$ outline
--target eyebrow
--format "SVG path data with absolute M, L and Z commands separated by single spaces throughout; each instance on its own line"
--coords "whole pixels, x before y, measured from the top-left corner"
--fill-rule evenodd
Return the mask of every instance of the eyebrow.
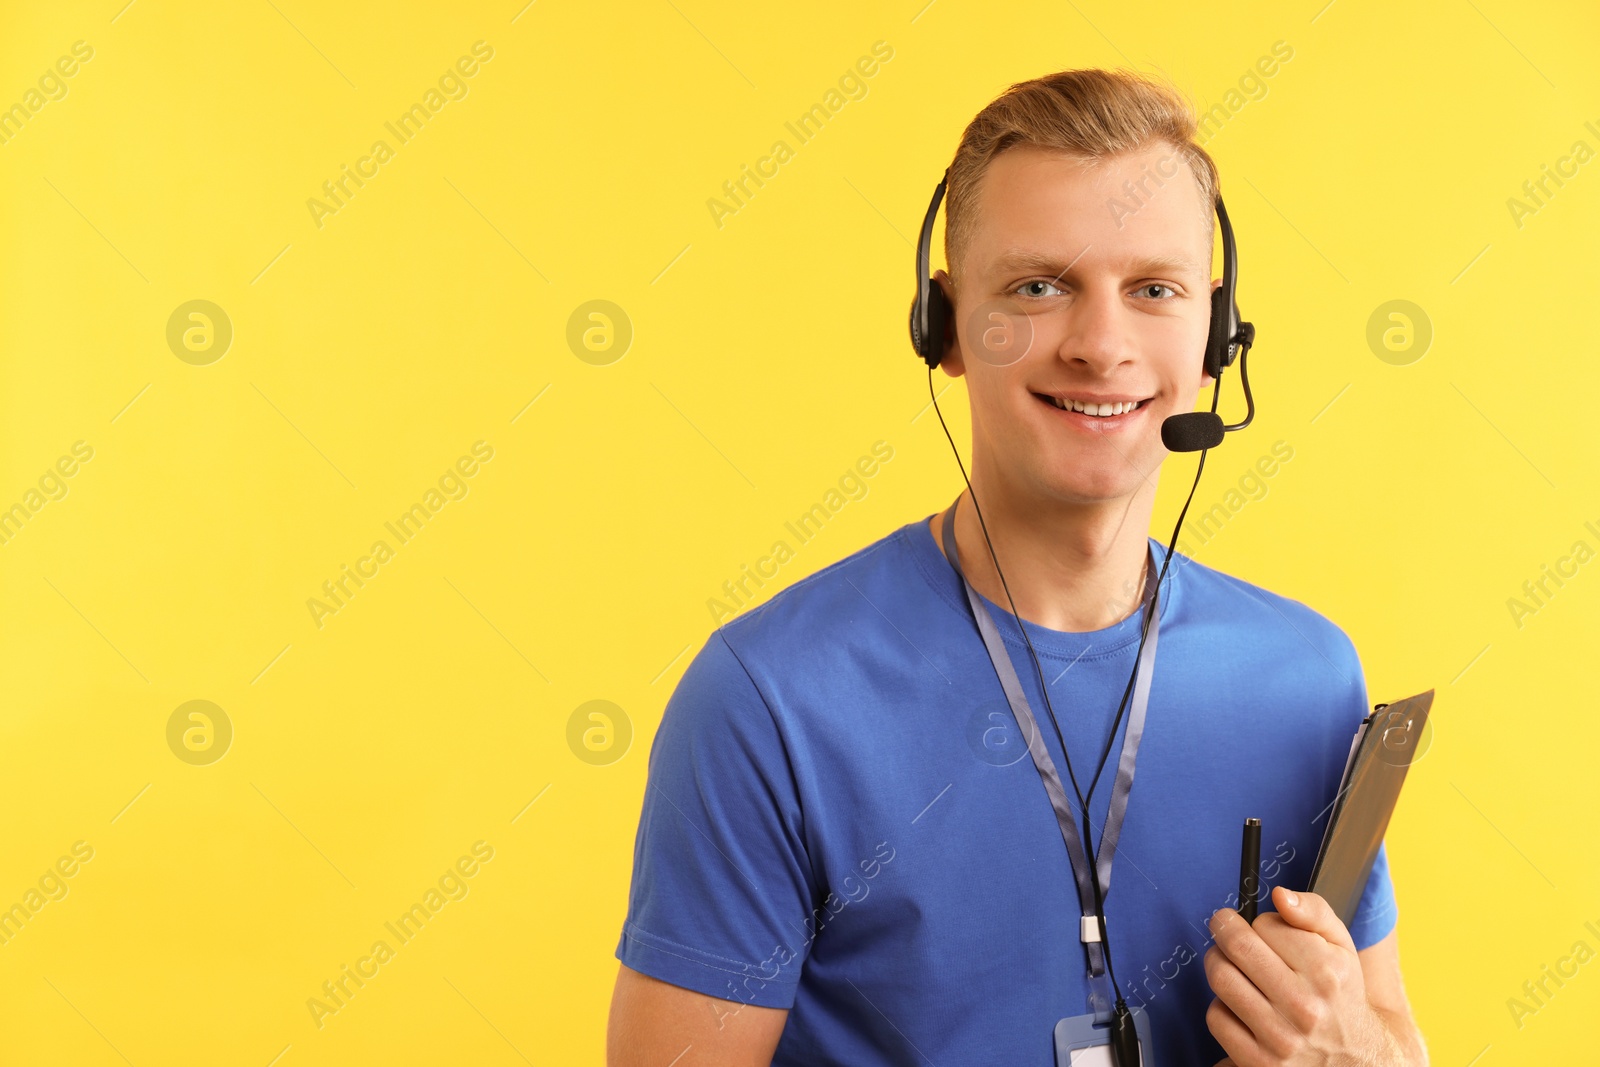
M 990 266 L 990 274 L 1021 272 L 1048 274 L 1059 279 L 1093 246 L 1087 246 L 1075 258 L 1064 262 L 1054 255 L 1027 249 L 1012 249 L 995 259 Z M 1157 255 L 1142 258 L 1129 264 L 1132 273 L 1149 273 L 1169 270 L 1190 271 L 1204 275 L 1204 271 L 1191 257 L 1180 255 Z

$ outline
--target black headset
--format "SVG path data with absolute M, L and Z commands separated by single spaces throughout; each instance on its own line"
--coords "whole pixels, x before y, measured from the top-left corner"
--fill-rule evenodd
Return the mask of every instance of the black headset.
M 1214 201 L 1223 243 L 1223 283 L 1211 292 L 1211 311 L 1204 367 L 1220 388 L 1221 372 L 1240 357 L 1242 383 L 1249 408 L 1244 421 L 1223 427 L 1219 418 L 1192 420 L 1182 423 L 1167 447 L 1174 451 L 1193 451 L 1220 443 L 1222 431 L 1241 429 L 1251 421 L 1254 411 L 1244 359 L 1256 336 L 1253 324 L 1241 319 L 1236 299 L 1238 268 L 1235 237 L 1220 194 Z M 948 168 L 935 190 L 922 225 L 916 256 L 917 291 L 910 312 L 910 334 L 914 349 L 931 369 L 943 361 L 953 318 L 953 308 L 942 287 L 932 277 L 929 270 L 932 233 L 940 203 L 944 197 L 949 175 Z M 1210 445 L 1180 447 L 1196 440 L 1210 440 Z M 1163 440 L 1170 436 L 1164 423 Z M 1212 411 L 1214 416 L 1217 401 L 1214 394 Z M 1209 432 L 1201 433 L 1201 420 Z M 1187 415 L 1173 418 L 1187 421 Z
M 1223 282 L 1211 292 L 1211 310 L 1204 366 L 1215 382 L 1210 412 L 1196 411 L 1173 415 L 1162 421 L 1161 434 L 1164 445 L 1173 452 L 1201 452 L 1195 478 L 1175 524 L 1152 595 L 1147 599 L 1134 673 L 1130 676 L 1095 774 L 1098 782 L 1135 682 L 1137 669 L 1179 533 L 1203 472 L 1206 452 L 1221 442 L 1228 431 L 1245 428 L 1253 418 L 1254 408 L 1246 368 L 1247 356 L 1256 334 L 1252 324 L 1241 320 L 1235 297 L 1238 270 L 1235 238 L 1220 195 L 1214 200 L 1223 242 Z M 938 208 L 944 196 L 949 174 L 948 168 L 936 188 L 923 222 L 917 252 L 917 293 L 911 308 L 910 331 L 914 349 L 928 366 L 930 397 L 966 483 L 986 543 L 1014 617 L 1019 618 L 972 487 L 933 391 L 932 369 L 944 359 L 954 308 L 929 271 L 930 243 Z M 1104 907 L 1087 811 L 1089 806 L 1079 786 L 1031 640 L 1019 622 L 1018 627 L 1034 664 L 1050 719 L 1061 747 L 1083 820 L 1082 837 L 1090 861 L 1095 910 L 1108 973 L 1116 995 L 1109 1042 L 1114 1067 L 1135 1067 L 1142 1062 L 1135 1025 L 1115 975 L 1105 923 Z M 1229 426 L 1216 414 L 1223 370 L 1237 358 L 1248 408 L 1245 419 Z M 1095 782 L 1090 783 L 1089 798 L 1093 796 Z

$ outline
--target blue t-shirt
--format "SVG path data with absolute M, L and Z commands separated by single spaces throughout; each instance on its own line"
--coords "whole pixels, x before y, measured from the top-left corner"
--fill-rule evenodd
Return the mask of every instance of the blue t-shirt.
M 984 1063 L 1054 1067 L 1053 1026 L 1088 1009 L 1075 882 L 1056 818 L 973 620 L 962 586 L 922 519 L 813 574 L 716 630 L 696 655 L 668 702 L 650 753 L 627 917 L 615 955 L 634 971 L 732 1002 L 790 1009 L 773 1064 Z M 1224 1055 L 1204 1024 L 1212 994 L 1203 969 L 1212 912 L 1237 903 L 1240 827 L 1247 816 L 1262 818 L 1262 886 L 1306 886 L 1355 729 L 1370 709 L 1355 647 L 1339 628 L 1309 608 L 1177 554 L 1162 591 L 1160 637 L 1142 744 L 1105 906 L 1114 969 L 1126 999 L 1149 1013 L 1154 1064 L 1210 1066 Z M 1140 613 L 1103 630 L 1073 634 L 1026 623 L 1082 788 L 1086 790 L 1135 659 Z M 1380 851 L 1350 931 L 1358 950 L 1387 936 L 1398 918 L 1385 853 Z M 1064 782 L 1068 771 L 1013 615 L 988 601 Z M 1089 806 L 1097 838 L 1105 818 L 1126 717 Z

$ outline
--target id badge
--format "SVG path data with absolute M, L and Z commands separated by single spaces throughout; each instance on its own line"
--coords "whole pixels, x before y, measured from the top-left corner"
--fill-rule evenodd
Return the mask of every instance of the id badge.
M 1109 1027 L 1094 1025 L 1095 1015 L 1091 1014 L 1063 1018 L 1055 1025 L 1054 1038 L 1057 1067 L 1113 1067 L 1109 1041 Z M 1141 1007 L 1129 1007 L 1140 1046 L 1140 1067 L 1154 1063 L 1148 1019 Z

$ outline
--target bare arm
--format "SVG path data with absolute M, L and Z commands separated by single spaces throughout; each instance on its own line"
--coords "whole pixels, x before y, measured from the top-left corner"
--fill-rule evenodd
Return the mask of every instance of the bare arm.
M 1396 931 L 1392 930 L 1386 937 L 1358 953 L 1363 974 L 1368 1001 L 1388 1025 L 1389 1032 L 1405 1056 L 1408 1064 L 1427 1067 L 1428 1057 L 1423 1037 L 1413 1018 L 1403 985 L 1398 952 Z
M 614 989 L 607 1029 L 607 1067 L 769 1067 L 789 1011 L 763 1007 L 708 996 L 655 979 L 621 965 Z

